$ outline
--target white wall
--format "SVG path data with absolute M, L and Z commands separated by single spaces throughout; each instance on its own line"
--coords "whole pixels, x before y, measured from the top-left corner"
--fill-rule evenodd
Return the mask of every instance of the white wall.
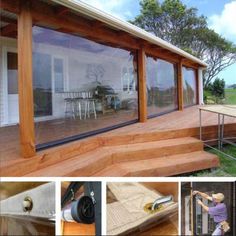
M 200 105 L 204 104 L 203 85 L 203 69 L 199 68 L 198 70 L 198 74 L 199 86 L 198 85 L 199 89 L 199 103 Z
M 5 67 L 4 62 L 5 61 L 3 52 L 5 48 L 13 49 L 17 50 L 17 40 L 15 39 L 0 37 L 0 43 L 1 41 L 0 50 L 0 126 L 3 124 L 6 119 L 6 111 L 4 111 L 4 102 L 6 101 L 6 97 L 4 93 L 6 93 L 5 89 L 4 88 L 5 84 L 4 83 L 4 72 L 3 67 Z

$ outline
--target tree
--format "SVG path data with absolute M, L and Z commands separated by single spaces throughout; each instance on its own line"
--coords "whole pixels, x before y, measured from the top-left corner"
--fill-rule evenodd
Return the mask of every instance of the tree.
M 219 73 L 227 67 L 236 62 L 236 46 L 231 43 L 212 30 L 207 27 L 207 18 L 203 16 L 197 16 L 197 8 L 188 8 L 179 0 L 165 0 L 161 3 L 157 0 L 140 0 L 141 11 L 139 15 L 130 23 L 132 23 L 161 38 L 205 61 L 209 66 L 204 75 L 204 87 L 207 87 L 214 77 L 216 77 Z
M 236 62 L 236 48 L 234 44 L 232 43 L 223 38 L 213 31 L 212 30 L 208 30 L 208 31 L 205 35 L 205 39 L 206 49 L 201 58 L 202 59 L 208 64 L 208 69 L 205 71 L 204 76 L 204 86 L 206 87 L 212 80 L 214 78 L 223 70 Z
M 222 99 L 225 97 L 225 83 L 224 79 L 216 78 L 212 84 L 211 87 L 211 93 L 216 97 Z

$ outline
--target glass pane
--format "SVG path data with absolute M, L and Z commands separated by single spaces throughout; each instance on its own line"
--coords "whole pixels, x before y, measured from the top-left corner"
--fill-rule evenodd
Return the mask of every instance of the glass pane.
M 147 57 L 146 61 L 147 75 L 147 96 L 148 116 L 156 115 L 172 111 L 178 108 L 177 95 L 177 85 L 176 66 L 173 64 L 163 60 L 159 59 L 155 59 L 151 57 Z
M 17 53 L 8 52 L 7 55 L 7 69 L 8 87 L 8 94 L 18 94 L 18 88 L 17 65 Z
M 34 73 L 34 93 L 38 93 L 41 98 L 36 105 L 41 109 L 35 114 L 36 117 L 40 115 L 40 119 L 35 119 L 36 123 L 36 136 L 37 144 L 48 143 L 46 142 L 61 140 L 65 138 L 111 127 L 129 122 L 135 122 L 138 118 L 137 65 L 135 52 L 100 44 L 84 38 L 40 27 L 34 26 L 33 29 Z M 52 78 L 53 77 L 54 84 L 52 87 Z
M 55 92 L 63 92 L 64 90 L 64 75 L 63 64 L 63 60 L 61 59 L 55 58 L 54 61 L 54 80 Z
M 194 70 L 190 68 L 183 67 L 183 86 L 184 92 L 183 90 L 184 98 L 184 104 L 185 108 L 187 106 L 195 105 L 197 102 L 196 97 L 197 99 L 197 90 L 196 79 L 195 70 Z
M 52 82 L 51 55 L 44 53 L 35 52 L 34 54 L 33 52 L 33 78 L 34 100 L 34 109 L 35 117 L 46 116 L 52 115 Z

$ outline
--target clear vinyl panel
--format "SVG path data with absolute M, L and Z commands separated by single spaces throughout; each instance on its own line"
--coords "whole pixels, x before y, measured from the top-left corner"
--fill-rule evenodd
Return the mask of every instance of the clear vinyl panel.
M 104 45 L 81 37 L 36 26 L 33 26 L 33 78 L 34 104 L 36 143 L 41 145 L 53 142 L 61 142 L 66 139 L 74 138 L 88 134 L 102 131 L 119 125 L 137 121 L 138 117 L 138 98 L 137 69 L 136 52 Z
M 159 59 L 155 59 L 149 56 L 146 58 L 147 78 L 147 100 L 148 116 L 150 117 L 158 115 L 172 111 L 178 109 L 177 82 L 176 66 L 169 62 Z
M 0 62 L 1 66 L 0 71 L 0 147 L 2 158 L 5 156 L 4 153 L 9 153 L 9 150 L 11 150 L 11 157 L 14 157 L 18 150 L 19 142 L 19 107 L 18 84 L 18 69 L 16 40 L 12 40 L 13 42 L 12 48 L 7 47 L 7 42 L 8 38 L 4 39 L 0 38 L 1 41 L 0 56 L 1 57 Z
M 183 91 L 184 105 L 185 107 L 195 105 L 197 102 L 197 87 L 196 74 L 195 70 L 190 68 L 184 67 L 183 68 Z

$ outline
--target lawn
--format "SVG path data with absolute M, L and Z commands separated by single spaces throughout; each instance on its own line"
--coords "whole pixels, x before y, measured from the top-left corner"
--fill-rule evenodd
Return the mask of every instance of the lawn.
M 230 155 L 235 157 L 235 161 L 228 158 L 224 155 L 217 152 L 211 149 L 206 149 L 206 150 L 219 156 L 220 160 L 220 167 L 212 171 L 210 170 L 206 170 L 197 172 L 192 174 L 191 176 L 195 176 L 202 177 L 206 176 L 206 177 L 225 176 L 225 177 L 234 176 L 235 178 L 236 174 L 236 147 L 230 146 L 226 146 L 225 148 L 225 152 Z
M 207 98 L 205 102 L 208 104 L 216 104 L 217 102 L 221 104 L 232 104 L 236 105 L 236 89 L 231 89 L 227 88 L 229 89 L 225 89 L 225 98 L 223 99 L 218 99 L 214 96 L 208 91 L 204 91 L 204 96 Z
M 227 104 L 232 104 L 236 105 L 236 89 L 225 89 L 225 99 L 224 103 Z

